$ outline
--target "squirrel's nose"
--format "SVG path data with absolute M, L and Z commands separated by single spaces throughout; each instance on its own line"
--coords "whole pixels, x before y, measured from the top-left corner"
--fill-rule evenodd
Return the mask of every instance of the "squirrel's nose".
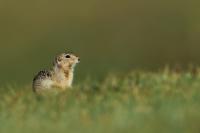
M 80 58 L 78 58 L 79 63 L 80 62 Z

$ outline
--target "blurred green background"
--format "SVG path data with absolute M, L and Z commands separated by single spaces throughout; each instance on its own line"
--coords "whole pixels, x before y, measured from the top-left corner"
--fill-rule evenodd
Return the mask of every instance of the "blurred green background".
M 36 0 L 32 1 L 22 0 L 0 0 L 0 58 L 1 62 L 0 67 L 0 85 L 12 82 L 22 84 L 31 83 L 34 74 L 43 68 L 50 68 L 53 57 L 57 54 L 64 51 L 74 52 L 81 57 L 81 63 L 77 68 L 76 79 L 81 80 L 88 76 L 95 76 L 104 75 L 110 71 L 118 71 L 122 72 L 137 68 L 157 69 L 167 64 L 182 64 L 183 66 L 191 63 L 196 64 L 200 64 L 200 43 L 200 9 L 198 0 L 107 0 L 75 0 L 71 1 L 67 0 Z

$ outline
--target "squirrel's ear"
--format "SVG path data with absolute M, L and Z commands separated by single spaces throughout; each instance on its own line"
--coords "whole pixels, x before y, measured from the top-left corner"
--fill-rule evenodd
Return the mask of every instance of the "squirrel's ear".
M 61 61 L 61 58 L 60 57 L 56 57 L 54 60 L 53 65 L 56 66 L 54 65 L 59 65 Z

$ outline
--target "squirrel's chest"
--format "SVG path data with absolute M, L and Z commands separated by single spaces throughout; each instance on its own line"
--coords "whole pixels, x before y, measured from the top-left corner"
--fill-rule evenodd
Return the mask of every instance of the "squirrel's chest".
M 59 87 L 64 89 L 68 87 L 71 87 L 73 80 L 73 74 L 68 74 L 67 76 L 63 73 L 64 74 L 55 75 L 54 80 L 56 83 L 58 87 L 59 85 Z

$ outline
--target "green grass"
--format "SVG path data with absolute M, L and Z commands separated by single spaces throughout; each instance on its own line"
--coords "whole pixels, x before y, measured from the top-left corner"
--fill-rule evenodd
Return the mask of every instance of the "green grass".
M 19 133 L 23 132 L 34 133 L 79 133 L 117 133 L 138 132 L 142 133 L 146 132 L 151 133 L 155 133 L 159 132 L 166 133 L 200 133 L 200 74 L 187 72 L 177 73 L 171 72 L 167 69 L 159 72 L 137 71 L 126 74 L 110 74 L 102 80 L 98 80 L 88 79 L 74 86 L 73 90 L 69 90 L 64 93 L 55 95 L 43 96 L 43 97 L 33 94 L 30 86 L 20 87 L 6 87 L 0 89 L 0 133 Z

